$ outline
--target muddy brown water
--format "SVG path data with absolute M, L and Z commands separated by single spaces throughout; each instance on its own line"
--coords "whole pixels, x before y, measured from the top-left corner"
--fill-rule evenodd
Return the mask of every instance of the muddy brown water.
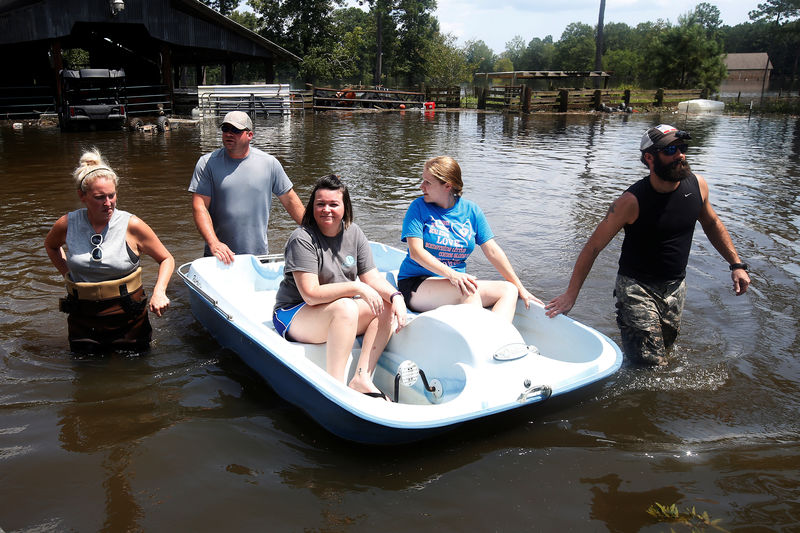
M 638 141 L 646 126 L 667 121 L 693 132 L 689 161 L 709 182 L 713 204 L 752 270 L 753 287 L 745 297 L 734 297 L 726 265 L 698 227 L 687 273 L 688 295 L 682 330 L 669 368 L 649 369 L 625 364 L 618 374 L 577 401 L 469 427 L 407 448 L 366 448 L 339 441 L 278 397 L 232 353 L 222 349 L 191 316 L 186 289 L 175 275 L 168 291 L 173 306 L 163 318 L 154 318 L 153 350 L 139 357 L 80 358 L 67 350 L 65 317 L 56 308 L 63 289 L 41 243 L 57 216 L 80 206 L 69 177 L 83 147 L 97 146 L 122 177 L 118 205 L 149 222 L 181 264 L 202 254 L 202 242 L 192 222 L 188 184 L 196 159 L 221 143 L 214 123 L 153 134 L 117 132 L 59 133 L 57 129 L 0 127 L 0 526 L 8 531 L 665 531 L 645 513 L 654 502 L 706 511 L 729 530 L 800 531 L 798 394 L 798 285 L 800 281 L 800 118 L 659 115 L 508 115 L 437 111 L 376 114 L 307 114 L 258 120 L 255 144 L 279 157 L 304 201 L 315 178 L 332 171 L 343 175 L 351 186 L 356 219 L 371 239 L 397 245 L 404 208 L 417 194 L 423 160 L 433 155 L 452 154 L 464 169 L 465 194 L 483 207 L 500 243 L 530 290 L 545 300 L 563 291 L 579 250 L 614 198 L 645 172 L 638 158 Z M 621 238 L 600 255 L 571 316 L 618 340 L 611 294 Z M 276 202 L 270 228 L 271 251 L 280 251 L 293 225 Z M 480 256 L 469 267 L 481 276 L 494 275 L 490 265 Z M 145 282 L 151 287 L 156 266 L 145 260 Z

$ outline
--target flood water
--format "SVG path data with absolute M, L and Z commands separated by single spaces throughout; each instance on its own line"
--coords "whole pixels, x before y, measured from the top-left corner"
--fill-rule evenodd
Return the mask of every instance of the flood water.
M 694 137 L 688 160 L 710 185 L 711 202 L 729 230 L 741 257 L 751 265 L 753 284 L 746 296 L 735 297 L 727 267 L 698 226 L 687 273 L 688 293 L 681 333 L 670 366 L 653 370 L 625 363 L 619 373 L 578 401 L 464 428 L 434 440 L 402 448 L 368 448 L 339 441 L 276 395 L 232 353 L 222 349 L 191 316 L 186 288 L 175 274 L 168 291 L 173 305 L 163 318 L 151 318 L 155 330 L 152 351 L 142 356 L 78 357 L 68 351 L 65 316 L 56 310 L 63 288 L 43 249 L 44 236 L 58 216 L 81 206 L 69 178 L 83 148 L 96 145 L 122 177 L 118 205 L 149 222 L 181 265 L 202 254 L 202 242 L 192 222 L 188 185 L 196 159 L 221 143 L 215 124 L 177 128 L 165 134 L 102 132 L 62 134 L 56 130 L 0 127 L 0 530 L 35 532 L 64 531 L 666 531 L 670 525 L 654 522 L 645 512 L 655 502 L 706 511 L 730 531 L 800 531 L 800 375 L 797 296 L 800 283 L 800 118 L 660 115 L 504 115 L 438 111 L 377 114 L 307 114 L 258 120 L 255 144 L 279 157 L 304 202 L 315 178 L 336 171 L 351 187 L 356 220 L 370 239 L 399 246 L 400 222 L 407 206 L 418 193 L 422 164 L 431 155 L 450 154 L 463 166 L 466 197 L 478 201 L 526 287 L 545 301 L 563 292 L 580 249 L 613 200 L 646 171 L 639 161 L 638 143 L 644 128 L 664 121 L 689 130 Z M 599 257 L 571 315 L 618 341 L 612 294 L 621 235 Z M 269 230 L 272 252 L 280 252 L 293 224 L 276 201 Z M 497 275 L 482 257 L 475 257 L 469 269 L 483 277 Z M 153 287 L 155 263 L 144 260 L 146 286 Z

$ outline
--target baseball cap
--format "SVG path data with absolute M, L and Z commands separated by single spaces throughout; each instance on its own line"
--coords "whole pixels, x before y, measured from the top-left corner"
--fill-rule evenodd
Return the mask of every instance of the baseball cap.
M 225 115 L 222 124 L 229 124 L 240 130 L 248 130 L 253 131 L 253 126 L 252 121 L 248 115 L 241 111 L 231 111 Z
M 640 145 L 640 151 L 644 151 L 652 147 L 658 149 L 663 148 L 677 141 L 685 142 L 687 140 L 691 139 L 691 135 L 685 131 L 679 130 L 673 126 L 665 124 L 660 124 L 645 131 L 642 137 Z

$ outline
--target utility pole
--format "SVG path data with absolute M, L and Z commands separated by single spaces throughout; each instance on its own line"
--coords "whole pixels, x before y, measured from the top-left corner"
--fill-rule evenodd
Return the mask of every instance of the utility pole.
M 597 27 L 596 40 L 596 48 L 594 70 L 597 71 L 602 71 L 603 35 L 604 20 L 605 0 L 601 0 Z M 601 88 L 602 77 L 597 77 L 595 80 L 595 88 L 597 89 Z

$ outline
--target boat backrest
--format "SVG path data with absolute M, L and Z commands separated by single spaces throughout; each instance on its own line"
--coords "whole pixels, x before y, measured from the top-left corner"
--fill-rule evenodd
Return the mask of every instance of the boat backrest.
M 385 276 L 387 280 L 393 287 L 398 288 L 397 280 L 398 270 L 391 270 L 393 271 L 388 271 L 384 272 Z
M 384 272 L 396 271 L 399 267 L 406 255 L 406 252 L 395 248 L 389 247 L 381 243 L 374 242 L 370 242 L 373 259 L 378 270 Z
M 256 275 L 254 277 L 254 291 L 277 290 L 283 278 L 283 263 L 278 263 L 272 262 L 262 263 L 257 256 L 252 256 L 251 259 L 253 269 Z

